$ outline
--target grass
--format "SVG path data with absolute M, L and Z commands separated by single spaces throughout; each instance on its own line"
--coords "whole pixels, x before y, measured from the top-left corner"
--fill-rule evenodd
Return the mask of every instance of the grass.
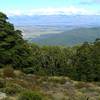
M 80 82 L 69 79 L 71 78 L 65 77 L 61 77 L 53 76 L 55 77 L 43 76 L 45 77 L 41 76 L 31 75 L 27 75 L 17 70 L 17 71 L 14 70 L 15 77 L 4 77 L 3 74 L 0 76 L 0 92 L 6 93 L 7 97 L 5 100 L 17 100 L 20 94 L 21 94 L 25 91 L 31 91 L 35 92 L 35 91 L 40 93 L 44 95 L 42 96 L 47 99 L 45 100 L 87 100 L 89 97 L 89 100 L 100 100 L 100 87 L 99 82 L 97 83 L 93 82 L 93 83 Z M 0 71 L 3 73 L 3 70 Z

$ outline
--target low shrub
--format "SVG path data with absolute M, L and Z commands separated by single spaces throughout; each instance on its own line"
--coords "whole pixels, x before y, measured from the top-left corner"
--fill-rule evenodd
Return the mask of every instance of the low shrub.
M 22 71 L 27 74 L 33 74 L 34 73 L 34 69 L 32 68 L 23 68 L 23 70 Z
M 26 91 L 22 93 L 21 93 L 18 99 L 19 100 L 44 100 L 42 95 L 40 93 L 31 91 Z
M 19 85 L 15 84 L 10 84 L 8 85 L 4 88 L 3 88 L 0 90 L 8 95 L 16 95 L 16 94 L 21 92 L 25 89 L 23 88 Z
M 6 81 L 4 79 L 0 78 L 0 88 L 4 88 L 6 84 Z
M 14 77 L 15 76 L 14 72 L 14 68 L 13 70 L 12 66 L 8 65 L 3 69 L 3 76 L 6 77 Z
M 74 86 L 78 89 L 85 88 L 87 88 L 91 87 L 91 84 L 83 82 L 79 82 L 81 83 L 78 83 Z
M 66 79 L 62 77 L 58 78 L 60 77 L 49 77 L 48 80 L 50 82 L 56 83 L 63 84 L 66 82 Z

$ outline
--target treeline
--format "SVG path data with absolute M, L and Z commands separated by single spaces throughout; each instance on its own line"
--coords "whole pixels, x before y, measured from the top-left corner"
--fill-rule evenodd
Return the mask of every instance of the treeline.
M 52 46 L 41 46 L 34 44 L 28 43 L 22 38 L 21 31 L 17 30 L 15 30 L 13 25 L 6 20 L 8 19 L 6 15 L 2 13 L 0 13 L 0 68 L 5 67 L 8 65 L 12 66 L 15 69 L 19 69 L 25 72 L 26 73 L 30 73 L 40 75 L 47 75 L 51 76 L 55 75 L 60 76 L 68 76 L 75 80 L 86 81 L 100 81 L 100 39 L 96 39 L 95 42 L 91 43 L 86 42 L 79 46 L 70 47 Z
M 99 81 L 100 79 L 100 46 L 100 40 L 98 39 L 96 39 L 96 41 L 92 43 L 84 42 L 81 46 L 71 47 L 67 48 L 69 47 L 50 46 L 43 46 L 41 47 L 37 45 L 31 45 L 33 54 L 32 60 L 33 58 L 33 63 L 32 67 L 28 68 L 25 69 L 25 71 L 29 73 L 33 73 L 43 75 L 47 75 L 68 76 L 72 78 L 72 79 L 84 81 Z

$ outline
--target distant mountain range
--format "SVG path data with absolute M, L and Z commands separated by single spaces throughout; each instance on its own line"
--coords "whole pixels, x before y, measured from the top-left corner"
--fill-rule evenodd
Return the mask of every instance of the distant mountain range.
M 98 15 L 40 15 L 41 16 L 37 15 L 33 16 L 16 16 L 10 17 L 10 19 L 9 20 L 15 25 L 17 29 L 19 29 L 23 31 L 23 35 L 25 39 L 31 42 L 35 42 L 39 44 L 46 45 L 74 45 L 82 43 L 86 41 L 90 41 L 89 42 L 93 41 L 97 38 L 100 38 L 100 16 Z
M 15 16 L 9 17 L 9 20 L 14 24 L 18 26 L 33 25 L 64 25 L 79 26 L 86 26 L 91 25 L 96 26 L 100 26 L 100 15 L 36 15 L 32 16 Z

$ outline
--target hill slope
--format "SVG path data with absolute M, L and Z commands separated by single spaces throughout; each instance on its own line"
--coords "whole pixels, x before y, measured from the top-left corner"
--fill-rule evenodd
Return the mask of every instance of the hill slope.
M 91 42 L 95 40 L 95 39 L 100 37 L 100 28 L 99 27 L 97 28 L 81 28 L 69 30 L 64 32 L 60 34 L 54 34 L 42 35 L 39 37 L 35 38 L 31 38 L 27 39 L 30 40 L 30 41 L 45 45 L 74 45 L 82 43 L 86 41 L 87 41 Z

